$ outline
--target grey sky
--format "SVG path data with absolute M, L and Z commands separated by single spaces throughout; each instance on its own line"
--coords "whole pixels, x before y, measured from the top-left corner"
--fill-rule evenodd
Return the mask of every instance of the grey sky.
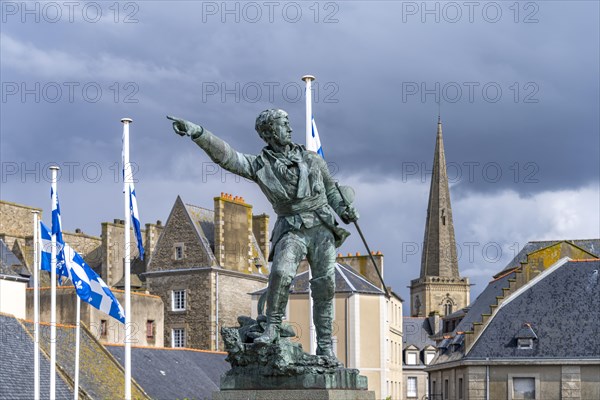
M 314 101 L 314 112 L 326 156 L 340 181 L 356 184 L 361 223 L 372 248 L 382 250 L 386 257 L 386 279 L 406 300 L 408 280 L 419 276 L 420 252 L 414 254 L 413 244 L 422 242 L 439 98 L 450 177 L 457 241 L 466 249 L 460 263 L 461 272 L 473 279 L 473 299 L 493 273 L 503 268 L 515 248 L 529 240 L 599 237 L 600 126 L 599 121 L 599 5 L 593 1 L 512 2 L 427 2 L 428 14 L 420 2 L 226 2 L 212 2 L 145 1 L 121 3 L 117 13 L 113 2 L 76 2 L 71 11 L 62 3 L 26 3 L 2 2 L 1 56 L 2 92 L 0 130 L 3 199 L 47 208 L 49 201 L 44 166 L 53 160 L 63 167 L 60 191 L 65 228 L 99 234 L 100 221 L 123 217 L 116 164 L 120 160 L 121 117 L 132 116 L 131 157 L 139 166 L 137 189 L 142 222 L 165 220 L 178 193 L 189 203 L 212 207 L 212 197 L 223 191 L 243 196 L 260 212 L 273 213 L 257 188 L 216 170 L 198 148 L 173 134 L 165 115 L 172 114 L 200 123 L 232 143 L 240 151 L 255 153 L 263 146 L 253 129 L 255 116 L 264 108 L 279 107 L 289 111 L 296 141 L 303 142 L 304 106 L 300 76 L 309 73 L 316 75 L 319 95 Z M 364 252 L 355 233 L 342 252 Z M 492 254 L 497 245 L 504 251 L 498 261 Z

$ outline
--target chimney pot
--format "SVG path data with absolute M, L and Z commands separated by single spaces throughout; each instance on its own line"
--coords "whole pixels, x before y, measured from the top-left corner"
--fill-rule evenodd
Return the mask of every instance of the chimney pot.
M 360 252 L 356 252 L 356 256 L 359 257 L 360 256 Z
M 76 228 L 75 233 L 81 234 L 82 232 L 80 228 Z

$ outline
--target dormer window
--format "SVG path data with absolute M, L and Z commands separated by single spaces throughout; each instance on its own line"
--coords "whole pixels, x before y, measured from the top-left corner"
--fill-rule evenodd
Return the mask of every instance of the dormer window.
M 533 349 L 534 340 L 537 340 L 538 338 L 532 327 L 530 323 L 525 323 L 515 336 L 516 342 L 517 340 L 517 345 L 518 349 Z

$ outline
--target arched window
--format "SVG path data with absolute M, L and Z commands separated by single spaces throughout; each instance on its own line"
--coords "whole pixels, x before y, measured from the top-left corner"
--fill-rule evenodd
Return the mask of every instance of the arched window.
M 444 315 L 447 316 L 453 313 L 453 303 L 451 299 L 446 299 L 444 305 L 443 304 L 444 310 Z

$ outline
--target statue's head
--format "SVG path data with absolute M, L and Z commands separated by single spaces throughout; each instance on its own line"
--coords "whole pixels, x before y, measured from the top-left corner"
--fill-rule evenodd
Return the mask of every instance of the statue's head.
M 278 109 L 269 109 L 260 113 L 256 120 L 255 128 L 261 138 L 269 144 L 286 145 L 292 143 L 291 138 L 292 129 L 289 124 L 288 115 L 284 110 Z

